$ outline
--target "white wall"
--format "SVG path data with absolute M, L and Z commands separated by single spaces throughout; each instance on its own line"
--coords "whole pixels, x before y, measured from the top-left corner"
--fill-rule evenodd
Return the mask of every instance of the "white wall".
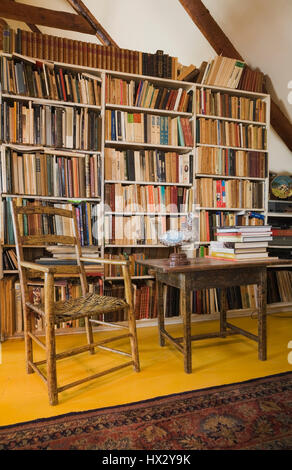
M 212 15 L 249 65 L 260 68 L 271 79 L 273 86 L 273 93 L 280 102 L 281 109 L 292 121 L 292 104 L 288 104 L 288 83 L 292 78 L 291 54 L 292 46 L 291 20 L 292 16 L 292 0 L 202 0 Z M 154 52 L 158 49 L 162 49 L 168 54 L 178 57 L 180 62 L 186 65 L 193 64 L 199 66 L 203 60 L 210 60 L 216 54 L 190 18 L 178 0 L 82 0 L 120 47 L 148 52 Z M 292 173 L 292 154 L 276 133 L 272 131 L 270 141 L 270 169 L 274 171 L 288 171 Z M 17 0 L 23 3 L 59 10 L 74 12 L 65 0 L 51 0 L 48 5 L 47 0 Z M 43 32 L 77 38 L 88 41 L 95 41 L 95 37 L 80 34 L 40 27 Z

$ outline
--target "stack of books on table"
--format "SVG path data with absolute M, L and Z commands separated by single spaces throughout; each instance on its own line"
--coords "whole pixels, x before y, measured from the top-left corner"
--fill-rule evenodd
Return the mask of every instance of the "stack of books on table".
M 271 226 L 265 225 L 260 226 L 246 226 L 226 227 L 218 228 L 216 234 L 218 240 L 210 243 L 209 256 L 216 258 L 237 260 L 260 259 L 268 258 L 268 243 L 272 238 Z

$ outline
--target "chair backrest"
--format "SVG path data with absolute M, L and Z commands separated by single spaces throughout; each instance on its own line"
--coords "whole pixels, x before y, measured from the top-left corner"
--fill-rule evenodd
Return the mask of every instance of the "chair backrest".
M 76 210 L 73 205 L 69 205 L 70 209 L 65 209 L 52 206 L 36 205 L 18 206 L 15 199 L 11 199 L 11 209 L 16 247 L 16 251 L 18 262 L 21 282 L 25 282 L 27 277 L 22 267 L 20 262 L 25 261 L 23 246 L 31 246 L 33 247 L 55 245 L 71 245 L 75 247 L 76 261 L 77 259 L 76 273 L 79 274 L 83 296 L 87 292 L 88 288 L 84 264 L 80 259 L 82 255 L 78 232 L 78 228 L 76 216 Z M 48 234 L 22 235 L 22 223 L 23 216 L 31 217 L 38 216 L 44 216 L 51 219 L 54 217 L 64 218 L 64 224 L 57 223 L 59 228 L 65 225 L 70 227 L 71 235 L 61 235 L 56 233 Z M 70 272 L 72 272 L 72 267 L 70 266 Z

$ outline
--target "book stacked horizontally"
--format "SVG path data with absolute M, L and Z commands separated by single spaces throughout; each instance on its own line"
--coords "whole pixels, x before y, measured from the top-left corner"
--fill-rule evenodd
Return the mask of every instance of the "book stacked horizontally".
M 47 249 L 53 256 L 49 257 L 44 256 L 34 260 L 36 263 L 46 265 L 77 265 L 77 261 L 75 247 L 69 246 L 48 246 Z M 85 271 L 89 275 L 93 275 L 93 272 L 97 276 L 102 276 L 104 271 L 103 265 L 95 262 L 96 259 L 100 257 L 100 252 L 96 246 L 87 246 L 82 248 L 82 256 L 93 259 L 92 263 L 89 261 L 84 262 Z
M 217 229 L 217 242 L 210 242 L 210 247 L 209 254 L 211 257 L 236 260 L 263 259 L 268 257 L 268 250 L 267 252 L 268 243 L 272 238 L 271 226 L 265 225 L 260 226 L 247 226 L 225 227 Z

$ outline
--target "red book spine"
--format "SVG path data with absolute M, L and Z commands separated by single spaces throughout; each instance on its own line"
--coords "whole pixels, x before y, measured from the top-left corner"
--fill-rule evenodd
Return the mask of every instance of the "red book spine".
M 61 82 L 63 97 L 64 101 L 67 101 L 66 89 L 65 84 L 63 73 L 62 67 L 61 69 L 60 67 L 59 72 Z

